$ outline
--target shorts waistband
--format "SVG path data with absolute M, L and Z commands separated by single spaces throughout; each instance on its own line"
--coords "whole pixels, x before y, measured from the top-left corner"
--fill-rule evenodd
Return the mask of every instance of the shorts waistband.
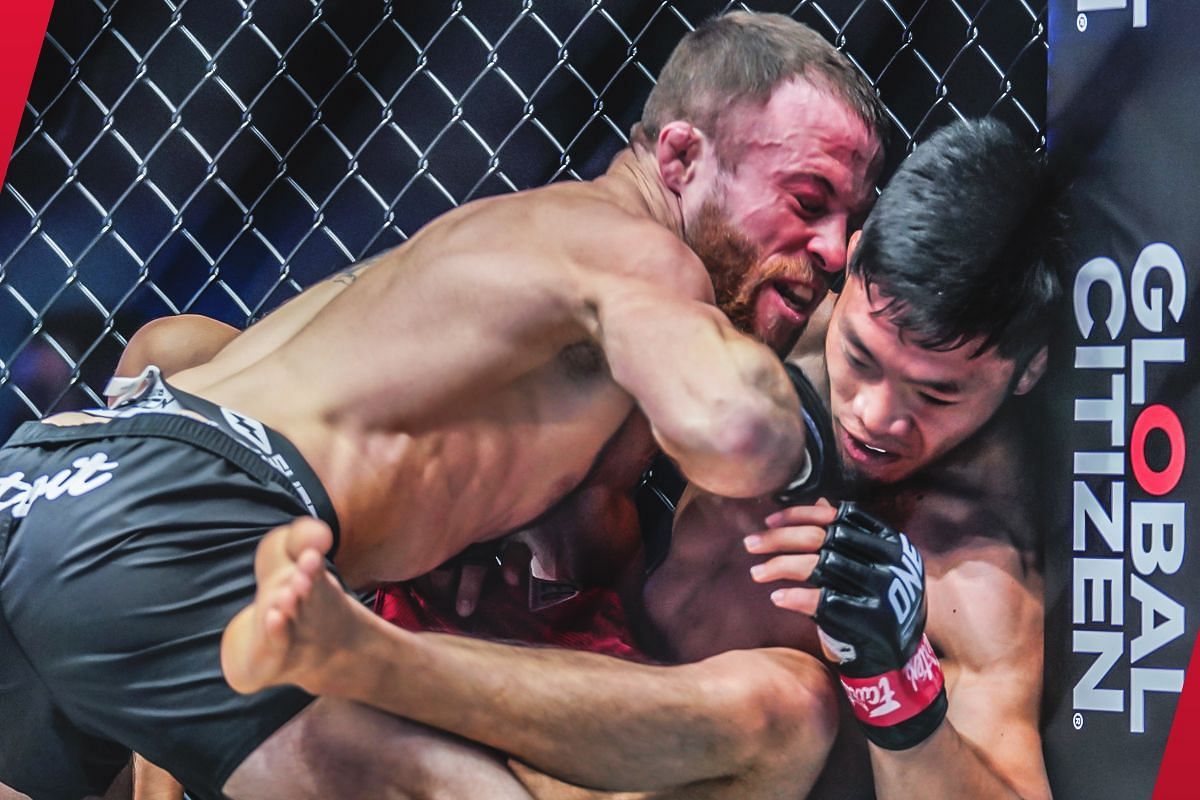
M 173 392 L 187 408 L 213 420 L 209 423 L 185 415 L 165 413 L 147 413 L 134 416 L 110 418 L 107 423 L 59 426 L 37 422 L 24 422 L 3 447 L 33 447 L 110 439 L 120 437 L 150 437 L 176 440 L 204 450 L 227 460 L 259 481 L 280 486 L 297 498 L 313 515 L 327 523 L 333 534 L 333 546 L 327 557 L 332 558 L 336 553 L 339 541 L 339 525 L 332 502 L 316 474 L 293 444 L 276 431 L 208 401 L 172 388 Z M 239 438 L 228 430 L 234 425 L 222 415 L 224 411 L 255 424 L 254 433 L 263 436 L 257 447 L 242 441 L 250 432 Z

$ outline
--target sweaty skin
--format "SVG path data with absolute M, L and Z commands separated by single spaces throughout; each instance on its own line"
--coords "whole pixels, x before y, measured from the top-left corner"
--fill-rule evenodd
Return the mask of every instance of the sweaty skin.
M 328 490 L 342 526 L 337 568 L 352 589 L 423 575 L 468 545 L 537 522 L 582 484 L 618 431 L 626 431 L 613 449 L 642 455 L 661 447 L 698 484 L 727 495 L 752 496 L 784 484 L 800 461 L 803 434 L 791 385 L 771 350 L 736 330 L 713 303 L 719 297 L 745 312 L 744 329 L 786 352 L 825 293 L 826 276 L 844 266 L 846 225 L 866 207 L 880 149 L 862 121 L 840 101 L 798 78 L 779 85 L 764 107 L 742 114 L 731 128 L 748 145 L 735 173 L 724 173 L 705 134 L 684 121 L 666 124 L 655 143 L 622 152 L 602 178 L 473 202 L 434 221 L 402 246 L 379 257 L 345 288 L 316 287 L 240 335 L 206 364 L 172 376 L 177 387 L 257 418 L 294 442 Z M 412 737 L 414 726 L 358 706 L 319 701 L 270 739 L 235 772 L 225 791 L 238 798 L 279 790 L 280 760 L 314 736 L 355 728 Z M 260 603 L 239 615 L 226 631 L 228 678 L 243 690 L 271 679 L 272 629 Z M 260 571 L 260 594 L 286 597 L 292 562 L 283 556 Z M 397 760 L 364 752 L 355 779 L 393 783 Z M 603 485 L 629 486 L 641 471 L 645 456 L 631 458 L 624 474 L 604 477 Z M 297 783 L 324 781 L 314 761 L 284 776 Z M 706 253 L 705 234 L 730 252 Z M 50 422 L 73 425 L 84 420 L 72 414 Z
M 738 135 L 751 143 L 736 176 L 723 176 L 702 132 L 682 122 L 665 126 L 653 152 L 643 146 L 621 153 L 605 175 L 592 182 L 561 184 L 469 204 L 435 220 L 314 310 L 304 294 L 240 336 L 211 362 L 175 376 L 177 386 L 253 416 L 287 436 L 311 464 L 331 495 L 342 529 L 338 568 L 351 587 L 421 576 L 474 542 L 528 526 L 583 481 L 601 449 L 638 406 L 650 423 L 644 451 L 660 445 L 696 483 L 726 495 L 752 496 L 785 483 L 798 462 L 803 432 L 795 413 L 795 394 L 770 350 L 734 330 L 716 309 L 709 271 L 679 237 L 697 238 L 705 202 L 722 195 L 731 231 L 752 230 L 750 261 L 733 265 L 738 291 L 753 309 L 752 329 L 775 346 L 788 349 L 825 293 L 824 271 L 844 265 L 846 221 L 864 208 L 879 148 L 853 111 L 799 79 L 783 83 L 760 113 L 745 115 Z M 821 212 L 797 211 L 795 193 L 812 193 Z M 635 460 L 628 471 L 633 481 L 642 465 Z M 756 188 L 754 204 L 740 198 Z
M 804 580 L 813 565 L 831 507 L 789 508 L 749 556 L 737 536 L 763 532 L 764 518 L 777 508 L 768 499 L 728 500 L 693 491 L 679 512 L 671 558 L 652 578 L 644 597 L 664 656 L 683 665 L 669 668 L 627 664 L 591 654 L 519 648 L 395 629 L 346 603 L 309 576 L 289 588 L 290 575 L 304 571 L 300 556 L 275 560 L 280 589 L 263 588 L 246 625 L 256 646 L 228 648 L 227 675 L 241 677 L 244 691 L 280 681 L 373 705 L 506 751 L 544 774 L 520 773 L 540 798 L 605 796 L 581 787 L 647 792 L 654 797 L 791 798 L 807 796 L 840 732 L 821 792 L 834 797 L 870 797 L 873 787 L 846 774 L 866 777 L 865 748 L 852 722 L 836 722 L 840 694 L 819 661 L 815 629 L 805 615 L 815 609 L 815 591 L 789 588 L 773 609 L 766 590 L 750 581 L 749 568 L 777 552 L 758 581 Z M 902 415 L 923 451 L 950 454 L 868 497 L 871 507 L 904 529 L 925 554 L 930 608 L 928 631 L 945 667 L 951 712 L 932 737 L 908 751 L 869 750 L 876 796 L 980 797 L 1049 797 L 1037 726 L 1041 649 L 1041 579 L 1034 562 L 1032 477 L 1007 413 L 955 448 L 940 433 L 993 406 L 1011 389 L 1022 394 L 1041 371 L 1039 359 L 1014 383 L 1013 365 L 986 353 L 988 371 L 957 353 L 915 352 L 878 317 L 862 312 L 856 321 L 861 340 L 881 362 L 902 366 L 882 384 L 893 404 L 915 384 L 958 385 L 952 403 Z M 864 368 L 857 389 L 843 377 L 850 408 L 871 412 L 858 396 L 877 396 L 880 376 Z M 840 303 L 856 309 L 853 283 Z M 835 311 L 831 332 L 848 327 Z M 577 784 L 574 788 L 548 779 L 546 774 Z
M 1011 408 L 943 461 L 900 483 L 878 487 L 864 498 L 863 506 L 906 532 L 924 555 L 929 609 L 926 631 L 942 663 L 950 702 L 948 720 L 967 745 L 950 764 L 983 758 L 1022 797 L 1048 797 L 1037 729 L 1042 650 L 1042 579 L 1036 564 L 1036 493 L 1026 443 Z M 763 534 L 765 517 L 780 508 L 771 500 L 730 500 L 691 490 L 680 503 L 669 557 L 645 584 L 643 643 L 658 645 L 657 656 L 672 662 L 695 662 L 725 651 L 787 646 L 821 657 L 815 622 L 808 616 L 772 604 L 768 590 L 797 584 L 788 582 L 757 587 L 750 575 L 751 566 L 767 563 L 766 581 L 812 570 L 803 556 L 751 554 L 729 531 Z M 879 772 L 938 745 L 933 739 L 907 754 L 868 748 L 844 702 L 838 738 L 811 798 L 889 797 Z M 944 766 L 920 771 L 920 797 L 952 796 L 972 784 Z M 937 780 L 945 780 L 951 794 L 937 794 Z M 819 544 L 821 531 L 812 531 L 812 550 Z M 957 796 L 990 796 L 982 790 Z
M 564 185 L 471 204 L 441 218 L 377 262 L 341 291 L 315 290 L 327 297 L 302 296 L 241 335 L 209 363 L 173 376 L 178 387 L 256 417 L 294 442 L 328 489 L 343 529 L 338 564 L 350 586 L 406 579 L 425 573 L 473 542 L 520 528 L 540 516 L 584 479 L 601 448 L 641 401 L 664 446 L 695 464 L 699 478 L 742 494 L 760 487 L 739 484 L 728 464 L 745 459 L 767 483 L 783 483 L 796 460 L 801 433 L 792 418 L 790 388 L 766 349 L 734 331 L 711 306 L 711 288 L 701 263 L 666 226 L 660 224 L 632 179 L 629 155 L 593 184 Z M 662 379 L 670 365 L 711 363 L 705 377 Z
M 710 309 L 706 277 L 695 257 L 637 207 L 638 198 L 616 179 L 594 185 L 565 186 L 480 202 L 436 221 L 328 302 L 292 336 L 278 343 L 269 327 L 250 329 L 212 363 L 175 376 L 177 386 L 256 417 L 294 441 L 327 487 L 343 527 L 342 572 L 351 586 L 406 579 L 425 573 L 473 542 L 525 526 L 583 481 L 597 453 L 641 401 L 668 449 L 696 453 L 699 478 L 745 493 L 703 462 L 716 459 L 669 418 L 668 401 L 677 398 L 718 409 L 725 403 L 747 414 L 755 431 L 734 424 L 732 449 L 755 448 L 771 434 L 783 439 L 763 460 L 766 481 L 781 482 L 793 464 L 798 431 L 784 420 L 789 401 L 765 351 L 739 336 Z M 631 364 L 655 351 L 687 360 L 710 349 L 731 355 L 718 385 L 660 387 L 646 374 L 649 365 Z M 630 318 L 655 308 L 670 321 L 653 349 L 633 349 L 656 336 Z M 266 320 L 285 324 L 290 308 Z M 565 241 L 561 231 L 575 227 L 579 233 Z M 747 404 L 735 395 L 752 394 Z

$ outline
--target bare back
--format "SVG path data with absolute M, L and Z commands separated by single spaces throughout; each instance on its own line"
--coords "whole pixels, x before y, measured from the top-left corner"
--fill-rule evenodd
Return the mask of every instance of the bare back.
M 176 375 L 174 384 L 260 419 L 292 440 L 317 471 L 338 509 L 344 536 L 370 536 L 372 574 L 346 569 L 351 583 L 405 579 L 423 573 L 472 542 L 517 529 L 545 512 L 583 480 L 600 450 L 634 409 L 632 397 L 614 382 L 594 331 L 593 297 L 643 271 L 645 262 L 678 260 L 679 240 L 622 197 L 594 184 L 563 184 L 509 196 L 475 202 L 437 219 L 406 243 L 374 260 L 347 285 L 319 284 L 239 336 L 213 362 Z M 700 265 L 681 263 L 700 277 L 681 283 L 695 298 L 707 280 Z

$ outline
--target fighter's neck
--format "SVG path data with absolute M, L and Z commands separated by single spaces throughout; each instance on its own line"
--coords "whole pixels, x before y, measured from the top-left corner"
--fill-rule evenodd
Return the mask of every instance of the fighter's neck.
M 915 474 L 897 483 L 876 487 L 859 498 L 868 508 L 909 533 L 917 544 L 932 554 L 956 548 L 968 536 L 995 538 L 1023 547 L 1031 546 L 1039 529 L 1036 518 L 1036 486 L 1041 468 L 1037 459 L 1030 457 L 1027 425 L 1023 425 L 1020 404 L 1010 399 L 979 431 Z M 986 527 L 977 523 L 984 519 L 992 521 Z
M 641 147 L 631 146 L 618 153 L 604 174 L 594 182 L 610 191 L 633 210 L 647 215 L 682 238 L 683 232 L 683 216 L 679 198 L 664 185 L 652 153 Z

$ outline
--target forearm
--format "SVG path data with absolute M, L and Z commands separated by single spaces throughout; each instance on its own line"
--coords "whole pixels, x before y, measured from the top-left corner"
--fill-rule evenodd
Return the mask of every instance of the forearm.
M 1039 779 L 1026 779 L 1022 792 L 1001 777 L 955 729 L 947 718 L 927 740 L 908 750 L 890 751 L 871 744 L 870 749 L 877 796 L 881 800 L 901 800 L 914 797 L 950 800 L 965 797 L 981 800 L 1049 800 L 1050 792 L 1042 771 Z
M 344 684 L 336 690 L 344 696 L 510 753 L 540 770 L 569 782 L 607 790 L 654 789 L 729 774 L 744 751 L 744 738 L 730 709 L 718 707 L 729 702 L 726 694 L 705 677 L 704 664 L 668 668 L 638 664 L 583 652 L 518 647 L 440 634 L 411 634 L 381 622 L 383 634 L 352 653 L 344 671 Z
M 697 413 L 688 420 L 668 415 L 665 425 L 651 417 L 651 422 L 660 445 L 692 483 L 705 490 L 726 497 L 751 498 L 772 492 L 789 483 L 802 462 L 805 433 L 797 395 L 780 363 L 769 352 L 765 361 L 758 345 L 749 341 L 732 344 L 727 351 L 729 374 L 710 373 L 702 377 L 696 390 L 696 401 L 712 404 L 708 416 Z M 732 397 L 735 389 L 741 396 Z
M 664 331 L 648 331 L 615 322 L 606 328 L 604 346 L 616 381 L 634 396 L 646 416 L 662 449 L 676 461 L 689 480 L 719 496 L 750 497 L 768 493 L 789 482 L 802 460 L 804 433 L 797 395 L 779 359 L 765 346 L 737 332 L 715 308 L 696 304 L 699 310 L 663 325 Z

